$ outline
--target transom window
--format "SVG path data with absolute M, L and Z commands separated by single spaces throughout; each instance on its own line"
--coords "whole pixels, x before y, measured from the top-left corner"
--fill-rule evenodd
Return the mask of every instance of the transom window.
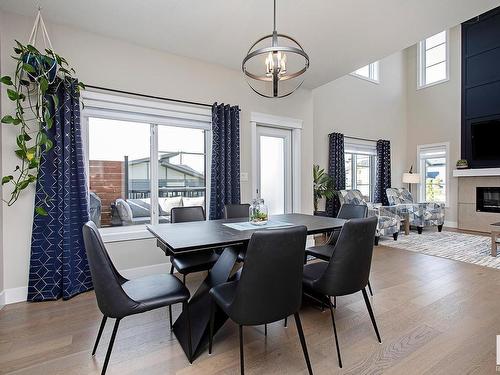
M 448 36 L 447 31 L 443 31 L 420 42 L 418 49 L 418 65 L 419 69 L 418 86 L 421 88 L 448 80 Z
M 357 77 L 371 81 L 375 83 L 379 83 L 379 61 L 375 62 L 358 69 L 352 73 L 351 74 Z
M 419 146 L 418 151 L 420 176 L 421 180 L 420 187 L 420 197 L 421 201 L 430 202 L 447 203 L 448 165 L 448 144 L 437 144 L 435 145 L 427 145 Z

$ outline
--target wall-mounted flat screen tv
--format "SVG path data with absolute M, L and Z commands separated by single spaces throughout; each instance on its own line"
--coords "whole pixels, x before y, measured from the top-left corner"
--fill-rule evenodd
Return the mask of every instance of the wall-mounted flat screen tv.
M 471 124 L 472 146 L 472 156 L 473 160 L 482 161 L 492 161 L 496 160 L 500 161 L 500 119 L 492 120 L 477 122 Z

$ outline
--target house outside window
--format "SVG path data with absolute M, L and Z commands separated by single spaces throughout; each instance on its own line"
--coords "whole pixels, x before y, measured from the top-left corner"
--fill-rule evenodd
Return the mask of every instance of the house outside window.
M 376 149 L 374 144 L 370 142 L 362 143 L 350 143 L 346 141 L 345 146 L 345 159 L 346 181 L 346 190 L 355 189 L 360 191 L 369 201 L 373 200 L 375 184 Z
M 445 30 L 418 43 L 418 88 L 422 88 L 447 81 L 449 77 L 448 38 L 448 32 Z
M 377 61 L 375 62 L 367 65 L 351 73 L 353 76 L 364 79 L 370 81 L 374 83 L 378 83 L 380 82 L 379 77 L 379 62 Z
M 449 143 L 441 143 L 443 144 L 422 145 L 418 147 L 417 151 L 419 166 L 420 178 L 421 178 L 419 190 L 420 197 L 420 201 L 428 202 L 447 203 L 448 195 L 448 165 Z
M 86 136 L 88 177 L 91 211 L 91 219 L 104 229 L 103 236 L 107 233 L 118 233 L 146 231 L 145 224 L 165 223 L 170 221 L 170 212 L 173 207 L 186 206 L 202 206 L 207 210 L 209 191 L 209 155 L 207 151 L 211 142 L 211 110 L 140 99 L 123 98 L 119 96 L 88 92 L 84 96 L 85 108 L 82 114 L 82 123 L 86 129 Z

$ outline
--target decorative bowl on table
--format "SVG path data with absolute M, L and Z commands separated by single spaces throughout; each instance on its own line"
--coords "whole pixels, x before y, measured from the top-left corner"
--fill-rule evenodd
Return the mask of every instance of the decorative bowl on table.
M 260 198 L 252 200 L 249 210 L 249 220 L 252 225 L 262 226 L 267 224 L 269 216 L 268 213 L 268 208 L 265 204 L 263 199 Z

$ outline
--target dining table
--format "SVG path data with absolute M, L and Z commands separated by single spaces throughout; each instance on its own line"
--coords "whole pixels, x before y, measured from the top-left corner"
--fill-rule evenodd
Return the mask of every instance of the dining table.
M 330 232 L 341 228 L 346 220 L 328 217 L 294 213 L 288 214 L 272 215 L 266 225 L 249 225 L 248 220 L 244 218 L 234 219 L 227 219 L 147 225 L 147 228 L 157 240 L 157 246 L 164 251 L 167 256 L 175 256 L 213 249 L 221 251 L 219 258 L 204 280 L 192 295 L 188 303 L 189 309 L 190 323 L 186 318 L 186 310 L 182 312 L 173 324 L 173 331 L 190 362 L 197 358 L 205 349 L 208 344 L 211 299 L 209 292 L 212 287 L 229 281 L 237 277 L 234 271 L 239 252 L 245 248 L 254 232 L 260 230 L 269 230 L 301 225 L 306 226 L 308 235 Z M 221 310 L 217 309 L 215 315 L 214 333 L 218 331 L 228 318 Z M 188 339 L 188 323 L 191 327 L 191 340 Z M 189 342 L 193 347 L 189 350 Z

